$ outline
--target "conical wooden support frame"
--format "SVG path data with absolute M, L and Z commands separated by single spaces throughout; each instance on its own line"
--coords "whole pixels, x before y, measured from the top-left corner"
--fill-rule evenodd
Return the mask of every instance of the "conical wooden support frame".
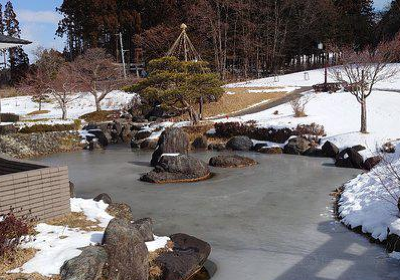
M 186 61 L 201 61 L 201 59 L 200 55 L 199 55 L 186 32 L 187 28 L 187 24 L 182 24 L 181 27 L 182 31 L 178 37 L 178 38 L 174 43 L 167 53 L 166 57 L 167 56 L 174 56 L 178 58 L 182 58 Z

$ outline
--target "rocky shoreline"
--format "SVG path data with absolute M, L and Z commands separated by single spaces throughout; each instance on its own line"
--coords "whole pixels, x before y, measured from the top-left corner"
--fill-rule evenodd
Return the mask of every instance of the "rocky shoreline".
M 79 133 L 75 131 L 58 131 L 56 132 L 32 133 L 28 134 L 14 133 L 12 134 L 0 135 L 0 152 L 5 155 L 11 157 L 21 159 L 39 157 L 59 153 L 81 150 Z

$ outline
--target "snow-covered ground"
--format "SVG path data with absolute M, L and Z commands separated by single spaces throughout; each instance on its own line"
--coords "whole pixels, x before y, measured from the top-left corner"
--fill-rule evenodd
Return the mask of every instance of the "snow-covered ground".
M 366 158 L 376 151 L 376 147 L 388 141 L 393 141 L 400 138 L 400 130 L 397 125 L 400 120 L 400 91 L 400 78 L 400 73 L 388 81 L 377 84 L 376 89 L 367 100 L 367 117 L 369 134 L 359 134 L 361 108 L 355 97 L 344 91 L 331 94 L 325 93 L 316 93 L 312 91 L 304 93 L 303 98 L 309 100 L 305 108 L 307 117 L 301 118 L 295 118 L 291 104 L 284 104 L 265 111 L 234 118 L 216 120 L 225 122 L 230 121 L 245 121 L 256 120 L 259 126 L 281 128 L 285 127 L 294 128 L 299 124 L 307 124 L 316 123 L 324 126 L 327 135 L 322 142 L 329 140 L 342 149 L 359 144 L 366 146 L 367 150 L 362 153 Z M 226 87 L 304 87 L 323 82 L 324 76 L 324 69 L 307 71 L 309 79 L 305 81 L 305 72 L 301 72 L 279 76 L 278 82 L 274 77 L 227 85 Z M 395 64 L 391 67 L 400 67 L 400 64 Z
M 226 86 L 227 88 L 244 87 L 308 87 L 312 86 L 316 84 L 324 82 L 324 69 L 318 69 L 314 70 L 292 73 L 293 74 L 282 75 L 275 77 L 271 77 L 247 81 L 246 82 L 236 83 L 230 84 Z M 400 90 L 400 71 L 397 75 L 386 81 L 379 82 L 376 86 L 377 89 L 392 90 Z M 400 64 L 392 64 L 391 67 L 400 67 Z M 333 82 L 332 78 L 328 76 L 328 82 Z
M 390 170 L 396 170 L 400 175 L 400 167 L 399 152 L 386 161 L 391 163 L 390 169 L 386 162 L 378 166 L 370 172 L 359 176 L 344 185 L 344 191 L 339 202 L 339 213 L 343 223 L 354 228 L 361 226 L 364 233 L 369 233 L 372 237 L 381 241 L 385 240 L 389 234 L 396 234 L 400 236 L 400 223 L 399 210 L 397 206 L 397 202 L 400 195 L 400 183 Z M 400 149 L 399 144 L 396 149 Z
M 49 111 L 48 113 L 28 116 L 29 113 L 39 110 L 39 104 L 32 101 L 32 96 L 21 96 L 17 97 L 5 98 L 1 99 L 2 113 L 12 113 L 20 115 L 27 119 L 60 119 L 62 116 L 62 111 L 57 102 L 53 100 L 49 103 L 42 103 L 42 111 Z M 80 93 L 72 96 L 72 101 L 67 107 L 67 118 L 72 119 L 77 119 L 84 114 L 92 112 L 96 110 L 93 95 L 89 93 Z M 108 94 L 105 99 L 101 103 L 102 110 L 115 110 L 120 109 L 126 105 L 135 95 L 121 91 L 113 91 Z
M 42 223 L 37 225 L 35 229 L 39 233 L 29 242 L 21 246 L 24 248 L 33 248 L 39 250 L 34 257 L 21 267 L 10 272 L 13 273 L 38 273 L 45 276 L 56 275 L 60 273 L 60 269 L 64 262 L 82 254 L 80 248 L 101 243 L 104 235 L 104 231 L 85 231 L 78 229 L 70 228 L 66 226 L 55 226 Z M 92 200 L 73 198 L 71 201 L 71 212 L 83 212 L 89 221 L 97 222 L 99 226 L 105 228 L 113 217 L 106 212 L 108 205 L 101 201 L 99 203 Z M 166 247 L 169 237 L 161 237 L 155 236 L 155 240 L 151 242 L 145 242 L 150 252 Z

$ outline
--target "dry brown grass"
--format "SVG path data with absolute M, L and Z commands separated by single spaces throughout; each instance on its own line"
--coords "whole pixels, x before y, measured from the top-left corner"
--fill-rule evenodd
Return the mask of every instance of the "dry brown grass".
M 50 112 L 49 110 L 37 110 L 32 112 L 31 112 L 27 114 L 27 115 L 31 116 L 43 114 L 46 114 Z
M 168 241 L 166 247 L 166 248 L 159 249 L 153 252 L 149 252 L 148 260 L 149 262 L 149 280 L 155 280 L 160 279 L 161 275 L 162 277 L 162 272 L 161 268 L 157 265 L 155 261 L 159 255 L 160 256 L 163 253 L 174 250 L 173 249 L 174 245 L 172 241 Z
M 15 273 L 11 274 L 6 272 L 15 269 L 21 266 L 28 261 L 33 258 L 37 251 L 31 248 L 29 249 L 18 249 L 11 260 L 7 257 L 0 258 L 0 279 L 5 280 L 17 280 L 21 279 L 40 280 L 58 280 L 61 278 L 58 276 L 51 277 L 47 277 L 37 274 L 38 273 L 31 274 Z
M 70 228 L 74 228 L 86 231 L 101 231 L 105 229 L 101 227 L 100 227 L 98 223 L 98 222 L 89 221 L 86 216 L 82 213 L 81 212 L 77 213 L 73 212 L 60 218 L 53 219 L 47 222 L 47 224 L 57 226 L 67 226 Z
M 198 137 L 200 137 L 204 135 L 211 129 L 215 126 L 214 125 L 212 122 L 210 122 L 204 121 L 206 122 L 201 122 L 200 124 L 192 126 L 189 126 L 183 127 L 183 130 L 188 134 L 190 143 L 191 143 Z
M 263 93 L 261 92 L 251 93 L 248 91 L 254 89 L 261 90 L 274 89 L 272 88 L 230 88 L 226 90 L 236 94 L 224 94 L 218 102 L 208 103 L 204 105 L 204 117 L 212 117 L 220 115 L 226 115 L 246 109 L 254 105 L 264 101 L 272 102 L 273 101 L 283 97 L 288 93 L 282 92 Z

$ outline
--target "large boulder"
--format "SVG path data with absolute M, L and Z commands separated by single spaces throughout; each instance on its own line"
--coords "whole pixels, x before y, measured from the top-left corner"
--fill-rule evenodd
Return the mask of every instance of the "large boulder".
M 139 231 L 143 238 L 145 242 L 147 242 L 154 241 L 153 226 L 153 220 L 150 218 L 142 218 L 144 219 L 140 219 L 133 222 L 132 225 L 134 227 Z
M 364 165 L 364 160 L 362 156 L 355 150 L 351 148 L 348 148 L 339 153 L 339 154 L 336 159 L 335 166 L 344 168 L 348 168 L 363 169 Z
M 375 157 L 368 158 L 364 163 L 364 168 L 369 171 L 371 170 L 382 161 L 382 157 L 380 156 L 373 156 Z
M 163 156 L 159 161 L 157 165 L 154 170 L 142 176 L 141 179 L 143 181 L 153 183 L 164 183 L 187 182 L 192 182 L 207 179 L 210 175 L 210 171 L 207 164 L 198 159 L 189 156 L 183 155 L 179 155 L 177 156 Z
M 252 141 L 249 137 L 245 136 L 236 136 L 232 138 L 227 142 L 226 147 L 228 149 L 236 151 L 247 151 L 251 150 L 253 146 L 253 142 Z
M 105 147 L 109 145 L 109 142 L 106 136 L 102 130 L 100 129 L 89 129 L 88 132 L 89 133 L 93 135 L 94 135 L 94 137 L 98 139 L 98 143 L 103 147 Z M 93 139 L 92 136 L 87 136 L 87 140 L 90 142 L 94 140 Z
M 303 154 L 304 156 L 315 157 L 324 157 L 324 152 L 322 150 L 315 147 L 311 147 L 311 148 L 304 152 Z
M 192 144 L 192 148 L 196 150 L 207 150 L 208 146 L 208 141 L 207 137 L 203 135 L 203 136 L 198 137 L 194 140 Z
M 156 166 L 159 162 L 163 154 L 179 153 L 180 154 L 187 154 L 189 150 L 190 144 L 188 135 L 182 129 L 178 128 L 167 128 L 161 135 L 158 141 L 158 146 L 152 156 L 151 163 L 152 166 Z
M 152 139 L 148 138 L 146 139 L 140 143 L 140 149 L 144 150 L 146 149 L 151 150 L 155 150 L 157 147 L 157 139 Z
M 288 143 L 285 145 L 284 149 L 284 153 L 288 154 L 297 155 L 301 155 L 311 148 L 311 142 L 308 140 L 302 137 L 295 137 L 297 138 L 290 139 Z
M 103 275 L 103 269 L 105 265 L 108 261 L 108 256 L 106 251 L 103 247 L 99 246 L 89 246 L 82 249 L 82 253 L 78 256 L 65 262 L 61 268 L 60 271 L 61 280 L 97 280 L 102 279 Z
M 187 280 L 201 269 L 206 261 L 211 251 L 211 247 L 208 243 L 189 235 L 183 234 L 175 234 L 170 237 L 174 245 L 173 251 L 167 251 L 158 256 L 155 261 L 162 271 L 161 279 L 166 280 Z
M 137 140 L 142 140 L 148 138 L 150 135 L 151 137 L 152 131 L 148 130 L 140 130 L 142 131 L 138 131 L 135 135 L 134 137 L 136 141 Z
M 141 234 L 137 228 L 127 221 L 123 219 L 112 219 L 104 233 L 103 244 L 106 251 L 109 257 L 108 266 L 108 274 L 106 279 L 125 280 L 148 280 L 149 266 L 148 257 L 149 253 L 147 247 Z
M 101 194 L 100 194 L 93 199 L 93 200 L 97 202 L 102 201 L 106 204 L 110 205 L 112 204 L 112 200 L 111 198 L 108 194 L 104 193 L 103 193 Z
M 340 151 L 338 147 L 334 144 L 329 141 L 326 141 L 322 147 L 322 151 L 325 157 L 334 158 L 336 158 Z
M 245 157 L 237 155 L 222 155 L 220 156 L 212 157 L 209 162 L 209 165 L 216 167 L 229 168 L 239 168 L 251 166 L 255 165 L 258 163 L 256 161 L 250 158 Z

